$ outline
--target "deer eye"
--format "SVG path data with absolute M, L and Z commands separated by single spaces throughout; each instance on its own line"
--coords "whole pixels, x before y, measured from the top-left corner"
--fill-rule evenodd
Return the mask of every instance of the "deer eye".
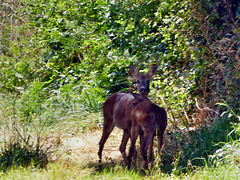
M 149 83 L 150 81 L 151 80 L 147 80 L 146 83 Z

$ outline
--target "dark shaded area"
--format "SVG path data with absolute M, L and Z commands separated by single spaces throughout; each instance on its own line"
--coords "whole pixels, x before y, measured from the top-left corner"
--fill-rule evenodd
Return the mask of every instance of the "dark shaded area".
M 31 166 L 39 168 L 46 168 L 46 167 L 48 163 L 48 158 L 47 154 L 42 151 L 44 150 L 33 150 L 31 147 L 27 146 L 23 146 L 18 143 L 11 144 L 11 143 L 7 145 L 4 150 L 1 150 L 0 155 L 0 171 L 4 171 L 4 172 L 12 168 L 19 167 L 27 167 Z

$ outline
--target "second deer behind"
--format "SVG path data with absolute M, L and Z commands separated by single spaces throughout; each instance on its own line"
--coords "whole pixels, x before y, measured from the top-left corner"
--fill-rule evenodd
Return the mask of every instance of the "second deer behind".
M 163 143 L 163 134 L 166 128 L 167 124 L 167 114 L 164 108 L 158 106 L 150 101 L 144 94 L 144 92 L 143 92 L 139 94 L 132 93 L 136 100 L 140 102 L 135 106 L 131 112 L 131 118 L 132 122 L 131 129 L 131 142 L 128 159 L 128 167 L 130 168 L 131 163 L 131 159 L 134 154 L 136 150 L 135 146 L 138 135 L 140 135 L 140 146 L 141 152 L 143 159 L 143 168 L 146 169 L 148 168 L 148 165 L 151 160 L 153 155 L 151 151 L 149 151 L 149 160 L 147 157 L 147 152 L 149 145 L 151 150 L 153 145 L 153 139 L 156 131 L 157 129 L 158 143 L 158 152 L 160 157 L 161 148 Z M 134 158 L 134 164 L 136 167 L 136 158 Z

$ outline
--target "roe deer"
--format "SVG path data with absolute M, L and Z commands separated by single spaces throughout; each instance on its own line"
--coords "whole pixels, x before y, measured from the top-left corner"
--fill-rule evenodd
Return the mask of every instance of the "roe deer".
M 99 167 L 101 168 L 102 151 L 105 143 L 113 129 L 115 125 L 116 126 L 124 130 L 121 144 L 119 149 L 121 153 L 126 164 L 127 164 L 127 159 L 125 151 L 128 140 L 130 137 L 131 122 L 130 115 L 134 104 L 139 104 L 138 99 L 134 98 L 134 96 L 130 94 L 116 92 L 109 97 L 107 99 L 102 106 L 104 119 L 103 127 L 103 131 L 101 139 L 99 143 L 99 149 L 98 153 L 99 159 Z M 146 75 L 140 75 L 137 69 L 132 64 L 130 67 L 130 73 L 137 81 L 138 92 L 144 92 L 145 96 L 147 96 L 150 90 L 149 89 L 149 84 L 150 80 L 157 70 L 157 66 L 155 64 L 151 66 L 151 67 Z
M 167 116 L 166 112 L 164 108 L 158 106 L 150 101 L 144 93 L 137 94 L 133 93 L 131 94 L 139 101 L 141 101 L 132 109 L 131 114 L 132 125 L 131 128 L 131 143 L 129 151 L 128 162 L 128 168 L 130 168 L 131 163 L 131 159 L 136 150 L 135 145 L 138 135 L 140 135 L 140 148 L 144 163 L 143 168 L 146 169 L 148 168 L 148 164 L 151 160 L 152 156 L 148 163 L 147 154 L 147 150 L 150 143 L 152 147 L 153 139 L 153 138 L 157 129 L 158 141 L 158 152 L 160 157 L 160 151 L 162 146 L 163 134 L 166 128 L 167 124 Z M 134 161 L 135 167 L 136 165 L 136 159 L 135 157 Z

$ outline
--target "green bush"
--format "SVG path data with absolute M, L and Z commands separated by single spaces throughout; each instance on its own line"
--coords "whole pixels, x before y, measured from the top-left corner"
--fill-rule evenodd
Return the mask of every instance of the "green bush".
M 127 91 L 128 86 L 132 84 L 128 82 L 128 66 L 133 63 L 140 69 L 147 69 L 151 63 L 157 63 L 158 71 L 152 82 L 150 97 L 154 102 L 167 109 L 168 114 L 170 137 L 173 142 L 168 153 L 163 153 L 163 162 L 168 172 L 173 169 L 177 173 L 205 163 L 209 156 L 222 146 L 218 142 L 227 142 L 231 139 L 237 139 L 238 135 L 227 136 L 233 130 L 231 122 L 239 123 L 238 117 L 239 111 L 239 12 L 240 2 L 234 1 L 199 0 L 195 1 L 186 0 L 180 2 L 176 0 L 162 1 L 158 0 L 150 1 L 104 1 L 100 0 L 94 1 L 75 0 L 67 2 L 63 1 L 50 0 L 46 1 L 5 1 L 0 8 L 1 27 L 0 52 L 0 90 L 8 107 L 2 106 L 2 124 L 6 125 L 11 120 L 18 125 L 22 132 L 18 128 L 12 131 L 24 139 L 28 139 L 30 132 L 35 130 L 39 137 L 44 130 L 71 121 L 77 123 L 78 128 L 83 129 L 93 125 L 92 121 L 102 124 L 101 114 L 92 120 L 89 116 L 94 112 L 100 114 L 101 105 L 107 96 L 117 91 Z M 224 103 L 228 106 L 217 106 L 217 103 Z M 222 112 L 226 112 L 226 116 L 218 117 Z
M 239 130 L 239 124 L 236 122 L 239 121 L 239 117 L 232 114 L 232 110 L 230 110 L 225 112 L 219 117 L 213 120 L 212 124 L 206 123 L 201 127 L 188 130 L 185 128 L 176 130 L 172 129 L 167 135 L 168 142 L 162 153 L 162 168 L 164 172 L 173 172 L 178 175 L 185 172 L 192 171 L 205 166 L 211 167 L 216 165 L 216 161 L 220 165 L 219 159 L 216 159 L 221 151 L 226 155 L 226 161 L 222 160 L 226 163 L 229 158 L 231 149 L 228 151 L 227 147 L 231 144 L 236 148 L 240 137 Z M 237 148 L 231 150 L 237 153 Z M 240 157 L 236 156 L 236 160 Z

